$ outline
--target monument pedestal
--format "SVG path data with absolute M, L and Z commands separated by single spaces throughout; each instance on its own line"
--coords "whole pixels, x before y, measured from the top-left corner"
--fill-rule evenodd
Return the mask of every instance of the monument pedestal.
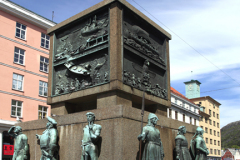
M 127 106 L 118 105 L 116 106 L 108 106 L 112 109 L 107 108 L 103 108 L 95 110 L 89 110 L 94 113 L 95 113 L 96 119 L 95 123 L 102 125 L 101 138 L 101 149 L 100 153 L 99 160 L 136 160 L 138 156 L 139 150 L 139 142 L 137 138 L 141 131 L 141 110 Z M 79 160 L 81 156 L 82 150 L 81 146 L 81 142 L 83 135 L 83 129 L 87 124 L 86 113 L 89 111 L 85 111 L 81 112 L 53 117 L 58 123 L 57 127 L 59 135 L 59 157 L 64 160 L 67 159 L 75 160 Z M 165 160 L 173 160 L 173 153 L 175 146 L 175 138 L 177 134 L 177 128 L 184 124 L 176 120 L 170 119 L 164 116 L 156 114 L 159 119 L 158 123 L 155 127 L 160 130 L 165 156 Z M 41 134 L 45 129 L 46 124 L 47 120 L 43 119 L 44 120 L 39 120 L 21 123 L 18 124 L 23 128 L 23 133 L 27 135 L 30 149 L 30 159 L 40 159 L 41 154 L 40 147 L 37 143 L 36 139 L 35 134 Z M 196 127 L 192 125 L 184 123 L 187 130 L 186 137 L 189 143 L 195 132 Z M 147 123 L 147 119 L 149 112 L 145 112 L 144 119 L 144 127 Z

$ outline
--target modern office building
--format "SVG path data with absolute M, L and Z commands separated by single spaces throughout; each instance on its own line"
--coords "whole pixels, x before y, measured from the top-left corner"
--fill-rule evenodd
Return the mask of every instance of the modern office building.
M 50 43 L 49 41 L 49 37 L 46 33 L 48 28 L 57 24 L 39 15 L 8 0 L 0 0 L 0 57 L 1 55 L 0 64 L 0 76 L 1 74 L 0 93 L 1 108 L 0 117 L 0 159 L 7 160 L 11 158 L 13 141 L 7 133 L 8 129 L 18 121 L 27 121 L 39 119 L 46 117 L 46 115 L 50 115 L 50 108 L 46 103 L 48 78 L 49 48 Z
M 171 88 L 171 108 L 168 108 L 167 111 L 168 117 L 180 121 L 190 124 L 194 125 L 199 126 L 199 116 L 200 118 L 199 111 L 199 106 L 195 104 L 179 92 L 172 87 Z
M 222 105 L 211 97 L 210 96 L 200 97 L 200 82 L 196 80 L 190 80 L 192 81 L 184 82 L 186 86 L 186 97 L 188 98 L 196 104 L 200 105 L 200 111 L 199 113 L 201 116 L 199 123 L 199 124 L 204 130 L 205 131 L 204 136 L 205 141 L 208 149 L 210 153 L 208 156 L 208 160 L 220 160 L 221 158 L 221 141 L 220 120 L 220 105 Z

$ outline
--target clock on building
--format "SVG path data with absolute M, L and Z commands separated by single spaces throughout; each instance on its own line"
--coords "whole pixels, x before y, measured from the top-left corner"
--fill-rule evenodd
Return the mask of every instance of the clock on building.
M 193 89 L 193 85 L 191 84 L 188 85 L 188 90 L 192 90 Z

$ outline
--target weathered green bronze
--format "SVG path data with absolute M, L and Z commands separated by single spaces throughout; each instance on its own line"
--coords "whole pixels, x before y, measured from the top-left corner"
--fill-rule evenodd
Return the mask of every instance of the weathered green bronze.
M 53 118 L 49 117 L 47 117 L 48 121 L 46 127 L 47 129 L 42 133 L 44 134 L 40 135 L 36 134 L 37 139 L 40 141 L 40 146 L 42 154 L 40 160 L 57 160 L 58 158 L 58 147 L 57 142 L 58 132 L 56 128 L 57 123 Z
M 28 139 L 26 135 L 22 133 L 22 128 L 19 126 L 14 126 L 10 128 L 8 132 L 10 136 L 11 136 L 15 138 L 14 153 L 12 160 L 23 160 L 28 158 L 27 155 L 29 150 L 28 143 Z
M 202 128 L 200 127 L 199 126 L 196 130 L 196 132 L 194 136 L 192 137 L 196 139 L 192 139 L 191 142 L 191 150 L 192 154 L 195 159 L 196 160 L 207 160 L 207 156 L 209 153 L 209 152 L 206 146 L 205 142 L 203 138 L 203 134 L 204 132 Z
M 144 127 L 143 128 L 142 135 L 141 133 L 138 137 L 138 141 L 139 140 L 145 141 L 145 145 L 144 150 L 142 157 L 142 160 L 163 160 L 164 156 L 164 152 L 163 147 L 160 136 L 160 131 L 154 127 L 157 124 L 158 118 L 155 114 L 151 113 L 150 113 L 148 117 L 148 124 Z
M 86 115 L 87 117 L 88 125 L 85 126 L 83 130 L 84 132 L 82 143 L 82 155 L 81 160 L 98 160 L 99 152 L 98 140 L 99 140 L 102 127 L 100 126 L 102 125 L 94 124 L 95 118 L 95 117 L 94 113 L 90 112 L 89 111 Z
M 186 137 L 184 136 L 186 132 L 186 130 L 185 126 L 180 126 L 178 129 L 178 134 L 175 139 L 176 147 L 176 160 L 192 160 L 190 153 L 189 154 L 188 143 Z

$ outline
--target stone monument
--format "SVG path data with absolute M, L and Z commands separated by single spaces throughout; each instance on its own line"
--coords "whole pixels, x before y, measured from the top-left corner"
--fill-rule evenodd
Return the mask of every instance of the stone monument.
M 167 108 L 171 107 L 170 95 L 169 40 L 171 39 L 171 35 L 127 2 L 124 0 L 103 0 L 103 1 L 54 26 L 47 30 L 51 40 L 48 91 L 48 98 L 47 102 L 51 105 L 51 113 L 57 116 L 53 118 L 59 123 L 57 127 L 59 135 L 59 155 L 60 159 L 68 159 L 77 160 L 81 158 L 82 152 L 81 141 L 84 135 L 84 127 L 88 124 L 86 117 L 86 112 L 93 112 L 96 117 L 95 122 L 101 126 L 101 140 L 99 153 L 99 160 L 113 159 L 116 160 L 134 160 L 139 158 L 139 153 L 144 151 L 139 151 L 139 142 L 136 137 L 141 133 L 141 111 L 143 92 L 145 90 L 145 114 L 143 118 L 144 125 L 147 124 L 149 113 L 154 113 L 160 120 L 155 126 L 161 133 L 162 144 L 164 149 L 165 159 L 169 160 L 173 159 L 173 150 L 175 147 L 175 138 L 178 127 L 182 125 L 182 122 L 167 118 Z M 32 136 L 34 134 L 42 133 L 46 119 L 24 123 L 20 124 L 30 139 L 30 155 L 31 159 L 40 159 L 41 152 Z M 194 134 L 196 127 L 186 124 L 188 132 L 186 136 L 189 141 Z

